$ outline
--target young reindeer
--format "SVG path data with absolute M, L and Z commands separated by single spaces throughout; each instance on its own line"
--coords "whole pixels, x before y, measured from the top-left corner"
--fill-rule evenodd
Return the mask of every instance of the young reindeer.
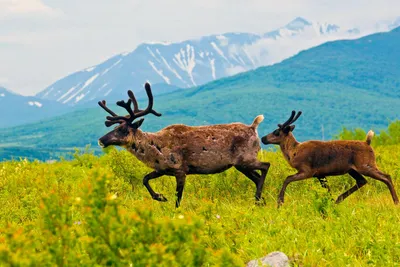
M 319 179 L 323 187 L 329 188 L 326 184 L 326 176 L 331 176 L 342 175 L 348 173 L 356 180 L 356 185 L 351 188 L 339 196 L 336 201 L 336 205 L 341 202 L 350 195 L 366 184 L 367 182 L 363 175 L 367 176 L 385 183 L 389 189 L 395 205 L 399 202 L 390 176 L 382 172 L 377 168 L 375 158 L 374 152 L 370 145 L 374 133 L 370 130 L 367 135 L 366 141 L 346 141 L 342 140 L 334 141 L 309 141 L 301 143 L 297 142 L 292 133 L 296 125 L 291 125 L 300 117 L 301 111 L 295 116 L 295 111 L 293 111 L 290 117 L 284 124 L 278 124 L 279 128 L 261 139 L 263 144 L 279 144 L 285 158 L 292 168 L 297 169 L 297 173 L 286 178 L 283 185 L 278 198 L 279 207 L 284 201 L 285 190 L 289 183 L 315 177 Z
M 233 166 L 256 184 L 255 200 L 260 200 L 263 186 L 270 164 L 265 162 L 257 161 L 257 155 L 260 149 L 260 144 L 257 132 L 257 126 L 264 120 L 262 115 L 257 116 L 250 126 L 239 123 L 192 127 L 180 124 L 171 125 L 155 133 L 142 132 L 139 128 L 145 119 L 135 120 L 148 114 L 152 114 L 156 116 L 161 116 L 161 114 L 153 110 L 153 98 L 150 85 L 146 82 L 145 87 L 149 102 L 146 110 L 139 110 L 137 102 L 132 91 L 128 90 L 129 101 L 118 101 L 117 105 L 126 109 L 129 115 L 125 116 L 119 116 L 106 107 L 106 101 L 99 102 L 100 106 L 111 115 L 104 124 L 108 127 L 114 124 L 120 124 L 116 128 L 99 139 L 98 144 L 104 148 L 111 145 L 122 146 L 137 157 L 141 161 L 154 170 L 143 178 L 143 183 L 154 200 L 161 201 L 168 201 L 162 194 L 154 192 L 148 181 L 164 175 L 175 176 L 177 185 L 176 190 L 176 207 L 179 207 L 181 200 L 187 174 L 212 174 L 222 172 Z M 134 109 L 130 108 L 133 102 Z M 261 170 L 260 174 L 255 170 Z

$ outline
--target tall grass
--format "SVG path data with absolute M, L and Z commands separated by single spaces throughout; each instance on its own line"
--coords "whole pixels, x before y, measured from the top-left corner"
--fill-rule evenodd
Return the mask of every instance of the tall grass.
M 271 167 L 266 180 L 263 192 L 265 206 L 254 205 L 255 185 L 243 175 L 233 169 L 214 175 L 194 175 L 188 176 L 181 207 L 175 210 L 175 178 L 166 176 L 151 181 L 152 186 L 168 198 L 170 202 L 162 203 L 153 200 L 142 184 L 143 175 L 151 171 L 127 152 L 110 149 L 104 156 L 97 157 L 89 153 L 75 153 L 73 160 L 50 163 L 23 160 L 0 163 L 0 265 L 11 266 L 83 265 L 166 266 L 243 266 L 245 262 L 265 255 L 278 249 L 288 255 L 293 266 L 394 266 L 400 262 L 400 212 L 391 199 L 389 191 L 383 183 L 368 179 L 369 183 L 339 205 L 334 205 L 331 199 L 336 197 L 355 183 L 350 176 L 328 177 L 332 191 L 332 197 L 313 179 L 289 184 L 285 204 L 278 210 L 276 202 L 278 192 L 285 178 L 294 172 L 284 160 L 280 152 L 263 152 L 259 155 L 262 160 L 271 162 Z M 400 174 L 400 145 L 376 147 L 378 166 L 393 177 L 395 187 L 399 190 Z

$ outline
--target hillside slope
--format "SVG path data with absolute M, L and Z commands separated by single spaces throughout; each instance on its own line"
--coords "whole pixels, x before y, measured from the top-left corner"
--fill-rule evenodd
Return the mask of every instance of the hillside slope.
M 240 122 L 250 124 L 256 115 L 264 113 L 265 119 L 259 128 L 259 136 L 264 135 L 275 129 L 277 124 L 287 119 L 292 109 L 304 111 L 304 115 L 298 120 L 295 134 L 299 140 L 330 138 L 339 132 L 342 126 L 379 130 L 386 127 L 389 121 L 400 118 L 400 52 L 395 48 L 400 46 L 400 27 L 390 32 L 371 35 L 354 41 L 335 41 L 303 52 L 294 57 L 274 66 L 266 67 L 213 82 L 199 87 L 175 92 L 155 98 L 155 109 L 164 115 L 159 118 L 149 115 L 142 126 L 144 130 L 155 131 L 173 123 L 182 123 L 192 125 L 199 125 L 219 123 Z M 33 125 L 13 128 L 0 131 L 1 147 L 7 147 L 7 151 L 0 156 L 6 158 L 11 156 L 12 149 L 22 149 L 26 147 L 56 151 L 81 147 L 89 143 L 96 147 L 97 139 L 108 130 L 104 125 L 105 113 L 100 107 L 79 111 Z M 113 108 L 118 113 L 124 112 L 119 108 Z M 45 157 L 47 152 L 40 154 Z M 141 101 L 142 106 L 147 103 Z

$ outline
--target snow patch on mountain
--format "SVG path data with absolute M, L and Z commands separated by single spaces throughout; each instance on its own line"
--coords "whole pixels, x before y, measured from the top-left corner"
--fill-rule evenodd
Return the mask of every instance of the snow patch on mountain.
M 78 85 L 71 87 L 67 92 L 57 99 L 57 101 L 60 101 L 68 95 L 73 91 L 75 90 L 75 89 Z M 43 98 L 45 98 L 45 96 L 47 96 L 49 92 L 46 92 L 46 94 L 44 94 Z
M 64 104 L 68 102 L 78 95 L 80 93 L 94 81 L 99 75 L 98 73 L 88 79 L 80 89 L 75 92 L 73 91 L 75 90 L 70 90 L 71 94 L 67 99 L 63 101 Z M 75 99 L 75 103 L 80 102 L 78 101 L 84 97 L 79 97 Z M 75 87 L 74 89 L 76 89 Z
M 170 65 L 167 61 L 161 54 L 158 49 L 156 50 L 158 55 L 160 56 L 162 61 L 168 69 L 169 70 L 180 80 L 184 82 L 182 78 L 174 68 L 170 66 Z
M 75 98 L 75 103 L 80 101 L 81 100 L 85 97 L 85 94 L 81 93 L 83 94 L 81 94 Z M 90 93 L 90 92 L 91 91 L 87 92 Z
M 104 70 L 101 74 L 102 75 L 106 74 L 108 72 L 113 68 L 119 64 L 122 60 L 123 59 L 119 59 L 119 60 L 112 64 L 111 67 L 108 68 Z
M 217 35 L 216 38 L 219 42 L 220 45 L 223 46 L 227 46 L 229 44 L 229 40 L 226 36 L 222 35 Z
M 179 52 L 179 53 L 175 54 L 175 58 L 173 60 L 174 62 L 179 68 L 187 73 L 189 77 L 192 84 L 192 85 L 196 86 L 196 82 L 194 81 L 193 74 L 193 70 L 196 65 L 194 47 L 188 44 L 186 46 L 186 52 L 182 47 Z
M 95 66 L 91 66 L 93 67 L 86 68 L 85 71 L 90 72 L 94 70 L 95 68 Z
M 172 44 L 171 42 L 165 41 L 158 41 L 160 42 L 154 41 L 148 41 L 143 44 L 154 45 L 160 45 L 167 46 Z
M 166 76 L 164 75 L 162 70 L 157 69 L 152 61 L 148 60 L 150 61 L 148 61 L 151 66 L 157 74 L 161 76 L 167 84 L 171 84 L 170 79 Z
M 27 103 L 31 106 L 35 106 L 41 108 L 42 107 L 42 103 L 35 101 L 30 101 Z
M 215 58 L 211 59 L 210 58 L 210 63 L 212 72 L 212 76 L 214 80 L 216 79 L 216 75 L 215 62 Z
M 54 90 L 54 87 L 51 88 L 45 93 L 43 97 L 45 97 Z
M 103 95 L 105 96 L 109 95 L 112 91 L 114 89 L 110 89 Z

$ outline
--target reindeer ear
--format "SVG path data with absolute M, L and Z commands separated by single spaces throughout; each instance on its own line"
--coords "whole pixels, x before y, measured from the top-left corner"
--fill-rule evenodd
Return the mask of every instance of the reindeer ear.
M 142 124 L 144 120 L 144 118 L 143 118 L 139 120 L 131 124 L 131 125 L 134 129 L 138 129 Z
M 283 130 L 283 132 L 287 134 L 288 133 L 294 130 L 295 126 L 296 125 L 290 125 L 286 126 Z
M 286 126 L 281 130 L 286 134 L 290 131 L 290 126 Z

